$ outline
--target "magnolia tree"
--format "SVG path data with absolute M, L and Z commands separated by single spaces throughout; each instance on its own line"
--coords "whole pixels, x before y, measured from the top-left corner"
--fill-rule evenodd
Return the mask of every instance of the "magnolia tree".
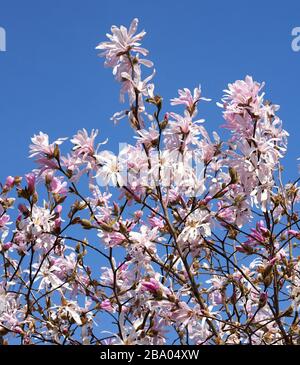
M 153 68 L 152 62 L 147 59 L 148 51 L 139 44 L 146 32 L 137 33 L 138 20 L 134 19 L 129 28 L 113 26 L 107 40 L 97 46 L 121 87 L 120 100 L 128 103 L 128 107 L 111 118 L 116 122 L 124 117 L 129 123 L 136 138 L 134 145 L 124 144 L 117 155 L 105 150 L 105 142 L 96 143 L 97 131 L 80 130 L 70 141 L 72 145 L 68 154 L 61 154 L 65 137 L 49 143 L 48 135 L 41 132 L 32 138 L 29 155 L 35 160 L 35 169 L 22 178 L 9 176 L 0 188 L 1 273 L 0 290 L 0 339 L 3 344 L 129 344 L 133 345 L 192 344 L 299 344 L 300 265 L 299 260 L 300 221 L 297 208 L 300 198 L 297 182 L 283 183 L 281 159 L 285 155 L 288 135 L 276 113 L 279 106 L 264 100 L 263 85 L 248 77 L 230 84 L 218 106 L 222 108 L 229 139 L 223 141 L 215 131 L 210 137 L 201 119 L 197 119 L 198 107 L 205 100 L 199 87 L 179 90 L 169 104 L 182 106 L 181 114 L 161 111 L 170 108 L 154 90 L 154 71 L 144 79 L 141 72 L 144 67 Z

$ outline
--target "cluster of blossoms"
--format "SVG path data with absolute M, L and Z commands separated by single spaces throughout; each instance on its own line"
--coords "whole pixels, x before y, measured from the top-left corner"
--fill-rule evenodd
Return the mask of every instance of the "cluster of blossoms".
M 68 154 L 61 154 L 67 138 L 61 138 L 50 144 L 48 135 L 41 132 L 32 138 L 29 156 L 35 159 L 35 169 L 22 178 L 9 176 L 0 188 L 0 342 L 28 344 L 50 343 L 57 344 L 218 344 L 300 344 L 300 273 L 299 248 L 300 232 L 298 207 L 300 192 L 296 181 L 283 184 L 281 159 L 286 151 L 288 133 L 284 130 L 276 113 L 280 107 L 264 100 L 263 87 L 249 76 L 228 86 L 220 105 L 230 137 L 223 141 L 215 131 L 210 137 L 203 120 L 197 117 L 199 104 L 210 99 L 203 98 L 200 86 L 191 91 L 184 87 L 169 104 L 183 108 L 182 113 L 169 111 L 162 115 L 163 98 L 154 92 L 153 73 L 142 79 L 142 66 L 152 69 L 153 63 L 145 58 L 149 52 L 140 45 L 145 32 L 136 33 L 139 20 L 134 19 L 129 28 L 113 26 L 106 42 L 97 46 L 121 87 L 121 102 L 128 100 L 129 107 L 111 117 L 115 122 L 127 118 L 137 140 L 134 145 L 125 144 L 118 155 L 104 149 L 105 142 L 96 143 L 98 131 L 79 130 L 70 140 L 72 147 Z

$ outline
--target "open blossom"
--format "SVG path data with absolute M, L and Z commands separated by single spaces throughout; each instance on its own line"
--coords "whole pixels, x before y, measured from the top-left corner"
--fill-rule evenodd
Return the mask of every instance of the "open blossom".
M 59 194 L 64 195 L 66 194 L 68 190 L 67 187 L 67 182 L 62 180 L 62 178 L 60 178 L 52 177 L 50 181 L 50 191 L 55 194 Z
M 136 91 L 138 91 L 140 108 L 142 111 L 144 110 L 142 96 L 149 96 L 149 91 L 148 84 L 153 78 L 155 74 L 155 70 L 154 70 L 151 75 L 150 75 L 143 80 L 142 80 L 140 76 L 141 76 L 139 72 L 135 73 L 135 77 L 133 79 L 132 76 L 127 72 L 122 72 L 121 77 L 122 75 L 123 86 L 121 90 L 121 102 L 124 102 L 124 96 L 127 92 L 129 97 L 129 102 L 132 106 L 136 100 Z
M 36 205 L 34 205 L 31 212 L 31 217 L 27 217 L 29 212 L 25 206 L 24 209 L 24 217 L 19 216 L 17 223 L 17 229 L 15 233 L 14 243 L 14 247 L 20 252 L 26 252 L 27 248 L 27 244 L 31 242 L 35 242 L 35 249 L 48 249 L 54 245 L 55 238 L 49 234 L 55 226 L 55 222 L 54 220 L 55 214 L 48 209 L 44 207 L 39 207 Z
M 142 289 L 151 293 L 155 294 L 159 291 L 160 287 L 160 284 L 153 278 L 148 279 L 150 280 L 144 280 L 141 284 Z
M 112 26 L 111 29 L 112 34 L 106 34 L 110 41 L 102 42 L 95 48 L 103 51 L 102 55 L 106 57 L 106 65 L 111 67 L 116 65 L 119 60 L 119 58 L 123 56 L 129 51 L 137 52 L 147 56 L 148 51 L 140 46 L 140 42 L 146 33 L 145 31 L 135 34 L 137 30 L 138 24 L 138 19 L 134 18 L 128 30 L 125 26 L 116 27 L 118 26 Z
M 98 134 L 98 130 L 92 130 L 90 137 L 85 129 L 79 131 L 78 131 L 79 132 L 75 135 L 73 137 L 70 141 L 74 144 L 73 150 L 76 151 L 77 156 L 78 155 L 88 155 L 92 156 L 95 152 L 95 147 L 96 149 L 95 142 L 95 138 L 96 138 Z
M 223 101 L 227 110 L 228 107 L 232 111 L 238 112 L 245 106 L 250 105 L 248 106 L 253 107 L 257 106 L 261 102 L 262 98 L 259 94 L 260 90 L 264 87 L 264 83 L 261 84 L 255 81 L 254 81 L 252 77 L 247 75 L 244 80 L 239 80 L 232 84 L 228 84 L 228 89 L 224 90 L 225 94 Z
M 114 259 L 113 261 L 114 267 L 117 267 L 118 269 L 116 273 L 116 277 L 112 269 L 107 267 L 103 267 L 101 268 L 102 272 L 100 278 L 100 280 L 101 284 L 105 285 L 110 286 L 116 283 L 119 287 L 124 289 L 124 294 L 126 294 L 126 289 L 130 288 L 132 284 L 133 278 L 135 273 L 129 268 L 128 264 L 125 263 L 117 265 Z
M 220 153 L 221 143 L 219 135 L 215 132 L 213 132 L 213 135 L 214 141 L 212 141 L 207 132 L 203 126 L 200 126 L 200 132 L 203 138 L 199 141 L 198 142 L 199 151 L 198 149 L 197 153 L 201 155 L 201 160 L 206 164 L 211 163 L 215 156 L 216 157 Z
M 120 245 L 122 245 L 125 241 L 126 243 L 126 237 L 122 233 L 114 231 L 112 232 L 107 232 L 103 231 L 98 233 L 98 236 L 103 240 L 104 244 L 108 246 L 109 247 L 114 247 Z
M 206 237 L 211 235 L 211 231 L 210 216 L 207 211 L 198 209 L 193 213 L 189 214 L 186 220 L 186 224 L 179 237 L 182 242 L 190 242 L 199 241 L 202 235 Z
M 60 138 L 52 143 L 52 144 L 49 143 L 49 139 L 48 135 L 42 132 L 41 132 L 37 135 L 33 135 L 35 136 L 31 138 L 32 143 L 29 148 L 30 148 L 30 157 L 38 156 L 39 157 L 53 157 L 55 145 L 59 145 L 63 143 L 63 141 L 67 139 L 65 138 Z
M 6 229 L 5 228 L 10 222 L 10 216 L 6 214 L 2 214 L 4 215 L 1 215 L 0 220 L 0 230 Z
M 205 282 L 213 284 L 208 288 L 208 290 L 212 299 L 212 302 L 217 305 L 223 304 L 226 298 L 226 292 L 224 284 L 226 284 L 227 280 L 227 279 L 223 277 L 213 276 L 213 277 Z
M 156 228 L 150 229 L 146 226 L 142 225 L 140 229 L 140 232 L 131 231 L 129 234 L 130 239 L 138 245 L 143 247 L 149 250 L 149 248 L 152 252 L 155 250 L 155 246 L 154 242 L 157 240 L 161 240 L 161 239 L 158 235 L 158 231 Z
M 267 210 L 271 199 L 271 191 L 274 184 L 274 174 L 278 167 L 279 161 L 284 155 L 286 151 L 288 133 L 282 129 L 282 124 L 279 118 L 274 114 L 278 107 L 271 109 L 267 107 L 270 103 L 263 100 L 264 94 L 258 94 L 264 85 L 253 81 L 251 77 L 247 76 L 244 80 L 237 81 L 233 84 L 229 84 L 228 90 L 224 90 L 227 93 L 223 100 L 224 118 L 227 123 L 223 126 L 230 129 L 233 135 L 229 143 L 232 150 L 228 154 L 231 158 L 230 164 L 236 170 L 240 180 L 240 183 L 244 190 L 249 192 L 252 202 L 264 212 Z M 265 109 L 270 110 L 270 115 Z
M 225 94 L 222 100 L 223 103 L 216 103 L 224 109 L 224 118 L 227 123 L 223 126 L 246 137 L 250 137 L 253 136 L 254 124 L 253 118 L 258 118 L 265 114 L 263 110 L 263 99 L 264 93 L 259 95 L 260 90 L 264 87 L 264 83 L 261 84 L 253 80 L 251 76 L 246 76 L 245 80 L 239 80 L 232 84 L 228 84 L 228 89 L 224 90 Z
M 140 58 L 139 54 L 146 56 L 149 52 L 141 46 L 140 42 L 146 33 L 145 31 L 136 34 L 138 23 L 138 19 L 134 19 L 131 24 L 129 29 L 123 26 L 118 27 L 114 26 L 111 28 L 112 34 L 106 34 L 110 41 L 101 43 L 95 48 L 102 50 L 101 56 L 106 56 L 105 65 L 113 68 L 113 74 L 117 81 L 121 83 L 120 97 L 120 101 L 124 103 L 126 94 L 128 97 L 130 108 L 121 112 L 115 113 L 112 118 L 115 122 L 127 116 L 132 126 L 138 130 L 144 127 L 143 112 L 146 116 L 143 96 L 151 96 L 151 92 L 149 92 L 150 82 L 155 74 L 155 70 L 150 75 L 143 79 L 142 74 L 141 66 L 145 66 L 149 68 L 153 67 L 153 63 L 146 59 Z
M 33 265 L 34 270 L 35 268 L 37 274 L 36 279 L 36 281 L 40 281 L 39 282 L 38 290 L 47 289 L 48 286 L 51 286 L 52 288 L 56 288 L 62 285 L 63 281 L 58 278 L 57 272 L 60 270 L 58 266 L 52 265 L 48 265 L 50 264 L 44 263 L 40 269 L 38 263 Z M 39 269 L 37 272 L 38 267 Z
M 64 299 L 63 301 L 63 305 L 61 306 L 53 306 L 51 309 L 51 316 L 54 320 L 57 318 L 66 317 L 64 318 L 69 318 L 73 319 L 75 323 L 79 326 L 83 325 L 82 324 L 81 315 L 84 311 L 85 313 L 85 308 L 81 308 L 77 301 L 73 300 L 68 300 Z
M 159 133 L 154 124 L 148 129 L 150 130 L 140 130 L 136 132 L 140 135 L 137 138 L 140 143 L 144 144 L 149 148 L 153 147 L 157 144 L 159 136 Z
M 185 105 L 188 111 L 192 114 L 194 114 L 197 109 L 197 103 L 201 100 L 209 101 L 212 99 L 205 98 L 201 96 L 201 86 L 194 88 L 194 91 L 192 95 L 191 91 L 187 88 L 182 89 L 184 90 L 179 89 L 178 91 L 179 97 L 171 99 L 171 105 Z
M 78 263 L 76 255 L 73 251 L 69 254 L 66 254 L 57 258 L 52 257 L 51 262 L 51 270 L 58 278 L 61 282 L 61 284 L 65 282 L 66 284 L 64 287 L 68 289 L 68 290 L 72 288 L 74 294 L 82 288 L 76 283 L 67 284 L 69 277 L 75 276 L 78 282 L 85 282 L 86 276 L 82 269 L 82 264 Z
M 113 312 L 112 313 L 114 312 L 114 308 L 113 308 L 111 303 L 110 300 L 106 299 L 103 301 L 102 301 L 100 305 L 101 309 L 105 310 L 109 312 Z
M 177 149 L 181 148 L 184 149 L 187 145 L 192 144 L 198 144 L 198 137 L 200 133 L 200 127 L 198 123 L 202 123 L 205 121 L 202 119 L 193 121 L 189 113 L 186 110 L 183 116 L 173 112 L 169 114 L 169 118 L 168 126 L 164 132 L 165 137 L 164 141 L 168 149 Z
M 111 183 L 115 186 L 123 186 L 124 182 L 124 179 L 122 175 L 122 170 L 124 173 L 124 168 L 121 163 L 117 156 L 112 153 L 108 151 L 103 151 L 96 155 L 95 154 L 99 167 L 96 176 L 98 178 L 102 181 L 105 186 Z
M 149 222 L 151 226 L 155 228 L 155 227 L 162 228 L 164 227 L 164 223 L 163 220 L 157 217 L 151 217 L 150 219 L 149 217 Z
M 38 165 L 38 169 L 37 171 L 38 175 L 43 175 L 45 172 L 55 170 L 59 168 L 56 160 L 54 159 L 55 155 L 55 149 L 64 142 L 67 138 L 60 138 L 50 144 L 48 135 L 41 132 L 37 135 L 36 135 L 31 139 L 32 143 L 29 147 L 29 153 L 30 153 L 29 157 L 35 157 Z

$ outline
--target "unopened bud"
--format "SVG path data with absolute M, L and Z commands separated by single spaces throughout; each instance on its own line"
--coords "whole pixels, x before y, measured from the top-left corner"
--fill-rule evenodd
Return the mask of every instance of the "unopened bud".
M 85 219 L 81 219 L 81 224 L 84 229 L 91 229 L 93 226 L 91 222 L 89 220 Z

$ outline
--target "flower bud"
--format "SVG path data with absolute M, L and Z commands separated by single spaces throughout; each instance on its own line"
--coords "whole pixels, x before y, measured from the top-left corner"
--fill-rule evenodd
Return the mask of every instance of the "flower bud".
M 264 307 L 265 306 L 267 302 L 268 296 L 267 292 L 261 292 L 259 298 L 259 302 L 258 304 L 260 308 Z
M 93 226 L 91 222 L 89 220 L 85 219 L 81 219 L 81 224 L 84 229 L 91 229 Z

